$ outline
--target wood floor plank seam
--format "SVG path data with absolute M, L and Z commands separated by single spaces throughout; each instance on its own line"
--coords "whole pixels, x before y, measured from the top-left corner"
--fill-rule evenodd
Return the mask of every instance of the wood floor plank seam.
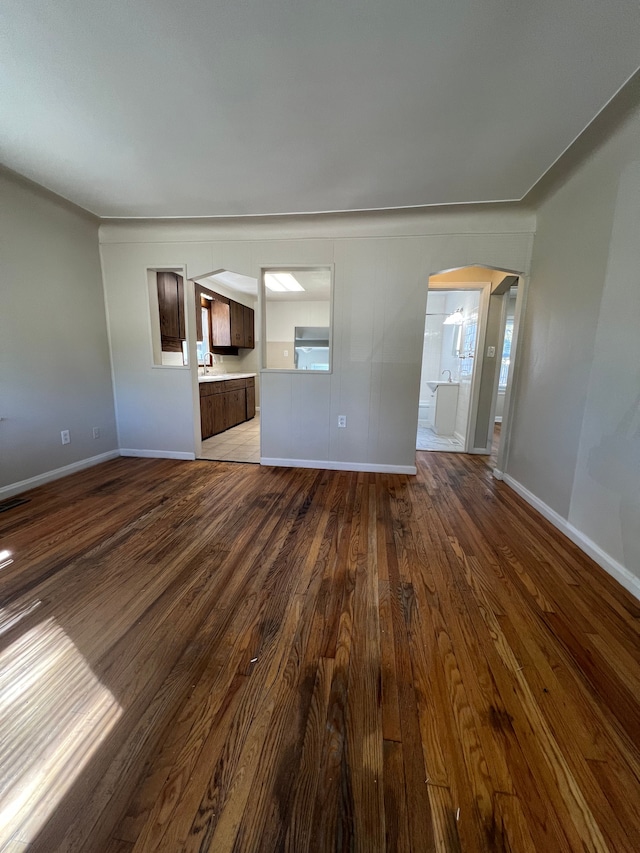
M 0 517 L 0 542 L 11 553 L 0 583 L 0 850 L 26 849 L 36 853 L 335 853 L 432 853 L 520 853 L 598 851 L 636 853 L 640 839 L 640 605 L 514 492 L 493 479 L 482 458 L 458 454 L 417 453 L 417 476 L 143 459 L 117 459 L 35 489 L 27 502 Z

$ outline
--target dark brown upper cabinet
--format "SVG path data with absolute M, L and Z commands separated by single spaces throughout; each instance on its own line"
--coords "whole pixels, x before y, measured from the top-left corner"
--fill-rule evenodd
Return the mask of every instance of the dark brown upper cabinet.
M 240 348 L 254 349 L 255 345 L 254 318 L 254 310 L 197 284 L 196 295 L 196 304 L 200 325 L 197 329 L 197 340 L 203 341 L 206 337 L 202 323 L 208 321 L 210 347 L 212 352 L 223 355 L 228 354 L 237 355 Z
M 158 305 L 159 311 L 161 342 L 161 349 L 166 352 L 182 352 L 182 342 L 186 339 L 184 305 L 184 284 L 182 276 L 172 272 L 157 272 Z
M 243 326 L 244 338 L 244 347 L 252 349 L 255 347 L 254 338 L 254 310 L 247 306 L 243 306 L 244 310 Z
M 230 305 L 230 321 L 231 345 L 238 347 L 245 347 L 244 324 L 244 306 L 239 303 L 232 301 Z
M 216 352 L 216 347 L 229 347 L 234 345 L 231 332 L 230 305 L 230 300 L 216 294 L 212 294 L 214 298 L 210 302 L 211 334 L 210 338 L 212 345 L 212 351 Z

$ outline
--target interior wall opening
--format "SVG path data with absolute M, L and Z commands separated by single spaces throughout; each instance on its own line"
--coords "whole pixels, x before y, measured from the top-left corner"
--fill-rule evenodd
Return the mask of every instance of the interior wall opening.
M 257 347 L 259 324 L 256 320 L 258 282 L 255 278 L 224 269 L 219 269 L 194 280 L 197 369 L 197 406 L 199 410 L 201 448 L 198 459 L 260 464 L 260 390 L 258 352 Z
M 503 463 L 517 340 L 517 331 L 522 305 L 518 300 L 520 277 L 512 271 L 476 266 L 466 266 L 431 275 L 427 297 L 416 446 L 417 450 L 473 453 L 486 455 L 488 464 L 495 470 Z
M 429 290 L 427 301 L 420 390 L 418 428 L 416 446 L 418 450 L 461 452 L 465 450 L 480 319 L 480 289 Z

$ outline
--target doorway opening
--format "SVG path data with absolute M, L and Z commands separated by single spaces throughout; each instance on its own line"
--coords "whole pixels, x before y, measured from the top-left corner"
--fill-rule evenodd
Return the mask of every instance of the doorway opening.
M 418 425 L 416 448 L 420 450 L 461 452 L 465 450 L 480 319 L 481 290 L 469 287 L 468 289 L 430 289 L 428 294 L 423 348 Z
M 468 266 L 430 275 L 427 296 L 416 446 L 417 450 L 459 452 L 485 455 L 496 476 L 500 476 L 506 457 L 518 328 L 523 306 L 524 291 L 522 279 L 513 271 L 476 266 Z
M 259 325 L 254 319 L 257 302 L 257 279 L 227 270 L 218 270 L 194 279 L 197 374 L 196 397 L 200 444 L 199 459 L 260 464 L 260 401 L 258 351 L 256 344 Z

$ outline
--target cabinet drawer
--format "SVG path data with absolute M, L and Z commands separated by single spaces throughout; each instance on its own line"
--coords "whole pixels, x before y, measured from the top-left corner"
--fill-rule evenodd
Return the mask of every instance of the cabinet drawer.
M 225 392 L 233 391 L 245 388 L 247 383 L 247 379 L 243 379 L 231 380 L 227 380 L 223 382 L 217 383 L 224 386 Z
M 204 382 L 199 384 L 200 398 L 205 397 L 224 392 L 224 387 L 226 383 L 221 381 L 222 382 Z

